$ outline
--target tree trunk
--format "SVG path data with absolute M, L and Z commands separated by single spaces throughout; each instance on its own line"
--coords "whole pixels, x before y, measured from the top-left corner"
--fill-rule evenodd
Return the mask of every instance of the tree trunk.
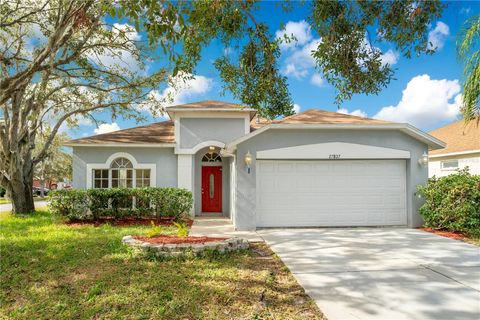
M 11 199 L 12 205 L 12 212 L 15 214 L 26 214 L 31 213 L 35 211 L 34 205 L 33 194 L 33 164 L 31 161 L 27 161 L 23 166 L 19 166 L 15 168 L 11 174 L 11 180 L 6 183 L 7 196 Z
M 32 182 L 24 182 L 22 183 L 12 183 L 11 186 L 7 186 L 7 190 L 12 189 L 9 193 L 9 197 L 11 198 L 12 206 L 12 212 L 16 214 L 22 214 L 31 213 L 35 211 L 34 205 L 32 189 Z

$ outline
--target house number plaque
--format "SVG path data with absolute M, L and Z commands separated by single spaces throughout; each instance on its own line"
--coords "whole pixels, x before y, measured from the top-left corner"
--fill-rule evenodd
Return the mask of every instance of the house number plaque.
M 338 154 L 330 154 L 329 157 L 329 159 L 340 159 L 340 156 L 342 155 Z

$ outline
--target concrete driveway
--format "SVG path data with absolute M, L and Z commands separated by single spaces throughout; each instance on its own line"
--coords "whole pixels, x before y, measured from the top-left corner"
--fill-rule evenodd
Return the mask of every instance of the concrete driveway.
M 331 229 L 267 229 L 257 231 L 284 262 L 307 292 L 317 303 L 329 320 L 366 319 L 480 319 L 480 247 L 417 230 L 400 228 L 360 228 L 340 229 Z

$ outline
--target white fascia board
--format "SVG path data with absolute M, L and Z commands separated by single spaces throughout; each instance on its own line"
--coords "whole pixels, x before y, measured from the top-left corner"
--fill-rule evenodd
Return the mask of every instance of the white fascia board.
M 477 150 L 471 150 L 455 152 L 440 154 L 429 155 L 429 158 L 437 158 L 453 156 L 460 155 L 466 155 L 471 154 L 480 153 L 480 149 L 475 149 Z
M 137 147 L 158 148 L 171 148 L 175 147 L 175 143 L 158 143 L 146 144 L 126 143 L 66 143 L 68 144 L 64 144 L 64 146 L 73 147 Z
M 413 137 L 425 143 L 429 146 L 431 151 L 432 150 L 441 149 L 446 147 L 446 143 L 440 140 L 429 134 L 424 132 L 413 126 L 409 124 L 402 124 L 406 127 L 401 131 L 403 131 Z
M 230 143 L 225 148 L 230 151 L 235 150 L 236 146 L 241 143 L 269 129 L 331 129 L 360 130 L 399 130 L 425 143 L 433 150 L 443 148 L 447 145 L 444 142 L 408 124 L 401 123 L 371 124 L 284 124 L 281 123 L 277 124 L 270 124 L 263 127 Z

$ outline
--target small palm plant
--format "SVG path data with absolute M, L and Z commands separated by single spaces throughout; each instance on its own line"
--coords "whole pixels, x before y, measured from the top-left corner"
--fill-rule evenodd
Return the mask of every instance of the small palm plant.
M 465 77 L 464 84 L 462 112 L 464 118 L 466 122 L 476 119 L 478 124 L 480 120 L 480 110 L 479 106 L 480 88 L 480 49 L 479 45 L 480 35 L 480 16 L 475 16 L 465 22 L 464 26 L 459 35 L 457 42 L 457 50 L 459 58 L 464 62 L 464 75 Z
M 173 223 L 177 229 L 177 236 L 180 237 L 187 237 L 189 232 L 187 227 L 186 224 L 182 223 L 175 222 Z
M 161 226 L 157 225 L 152 221 L 150 221 L 151 225 L 151 226 L 147 231 L 147 237 L 150 238 L 161 235 L 163 230 Z

